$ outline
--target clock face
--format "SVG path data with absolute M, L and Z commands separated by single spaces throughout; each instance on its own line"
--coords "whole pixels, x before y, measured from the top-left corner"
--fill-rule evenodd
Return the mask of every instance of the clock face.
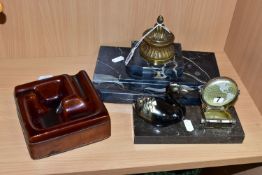
M 208 105 L 217 107 L 224 106 L 230 103 L 235 100 L 238 95 L 238 89 L 237 85 L 232 79 L 225 77 L 219 77 L 209 81 L 204 88 L 202 92 L 202 98 L 204 102 Z

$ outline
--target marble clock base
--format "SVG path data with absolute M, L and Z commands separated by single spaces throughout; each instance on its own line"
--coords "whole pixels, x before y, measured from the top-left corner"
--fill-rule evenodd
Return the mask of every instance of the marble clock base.
M 214 143 L 242 143 L 244 139 L 245 135 L 238 117 L 234 107 L 230 112 L 236 120 L 236 124 L 229 128 L 212 129 L 214 128 L 205 129 L 200 123 L 202 113 L 201 112 L 200 106 L 186 106 L 187 113 L 185 119 L 191 120 L 194 130 L 191 132 L 187 131 L 183 121 L 166 127 L 156 127 L 145 121 L 141 118 L 136 115 L 134 110 L 133 113 L 133 118 L 134 140 L 135 144 L 189 144 Z
M 125 63 L 124 65 L 124 60 L 117 62 L 113 62 L 112 59 L 121 56 L 125 59 L 129 53 L 131 48 L 121 47 L 101 46 L 99 52 L 93 79 L 93 84 L 100 94 L 103 101 L 113 103 L 132 103 L 137 97 L 142 96 L 153 96 L 164 97 L 165 87 L 171 82 L 167 79 L 155 80 L 149 80 L 137 79 L 133 78 L 127 73 Z M 175 43 L 176 52 L 177 56 L 183 63 L 184 74 L 179 78 L 178 83 L 193 86 L 198 86 L 202 84 L 195 80 L 186 74 L 191 74 L 199 79 L 204 81 L 208 81 L 209 79 L 206 74 L 190 61 L 189 61 L 182 57 L 184 56 L 188 58 L 193 61 L 204 70 L 209 74 L 210 78 L 213 78 L 219 76 L 219 72 L 216 61 L 215 54 L 210 52 L 182 51 L 180 43 Z M 187 105 L 190 104 L 199 104 L 201 99 L 197 98 L 195 99 L 185 99 L 182 103 Z M 137 52 L 134 56 L 139 56 Z

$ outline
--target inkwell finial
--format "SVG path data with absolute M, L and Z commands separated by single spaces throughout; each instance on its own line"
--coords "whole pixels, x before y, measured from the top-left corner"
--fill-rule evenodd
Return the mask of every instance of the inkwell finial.
M 164 20 L 163 16 L 161 15 L 159 15 L 157 19 L 157 23 L 159 24 L 163 24 Z

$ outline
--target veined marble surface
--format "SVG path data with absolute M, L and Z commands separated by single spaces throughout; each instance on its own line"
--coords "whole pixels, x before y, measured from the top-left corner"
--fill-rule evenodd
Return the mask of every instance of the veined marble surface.
M 127 73 L 125 63 L 124 65 L 124 60 L 118 62 L 114 62 L 111 60 L 122 55 L 125 59 L 129 52 L 131 48 L 119 47 L 101 46 L 100 48 L 96 66 L 93 79 L 93 82 L 96 88 L 99 92 L 104 102 L 121 103 L 131 103 L 139 96 L 154 96 L 163 97 L 164 95 L 166 86 L 171 82 L 167 79 L 153 79 L 149 80 L 141 79 L 137 79 L 132 77 Z M 183 62 L 183 76 L 176 82 L 178 83 L 193 86 L 191 87 L 196 87 L 202 84 L 212 78 L 219 76 L 219 71 L 217 66 L 216 59 L 214 53 L 209 52 L 182 51 L 179 43 L 177 49 L 178 58 Z M 197 99 L 192 99 L 192 103 L 193 102 L 196 103 Z M 138 50 L 137 52 L 134 56 L 138 55 Z M 191 102 L 189 101 L 189 105 Z

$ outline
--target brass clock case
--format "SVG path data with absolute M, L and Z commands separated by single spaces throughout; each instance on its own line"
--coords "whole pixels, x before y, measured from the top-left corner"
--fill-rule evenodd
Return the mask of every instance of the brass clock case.
M 203 117 L 200 123 L 204 123 L 209 126 L 225 126 L 229 124 L 234 124 L 236 121 L 232 116 L 229 110 L 234 104 L 236 101 L 238 97 L 239 93 L 238 87 L 235 81 L 227 77 L 219 77 L 211 80 L 201 89 L 202 109 L 203 113 Z
M 237 99 L 239 92 L 238 87 L 235 81 L 230 78 L 226 77 L 218 77 L 211 80 L 202 88 L 201 93 L 201 97 L 203 102 L 210 108 L 228 108 L 228 107 L 233 105 Z

